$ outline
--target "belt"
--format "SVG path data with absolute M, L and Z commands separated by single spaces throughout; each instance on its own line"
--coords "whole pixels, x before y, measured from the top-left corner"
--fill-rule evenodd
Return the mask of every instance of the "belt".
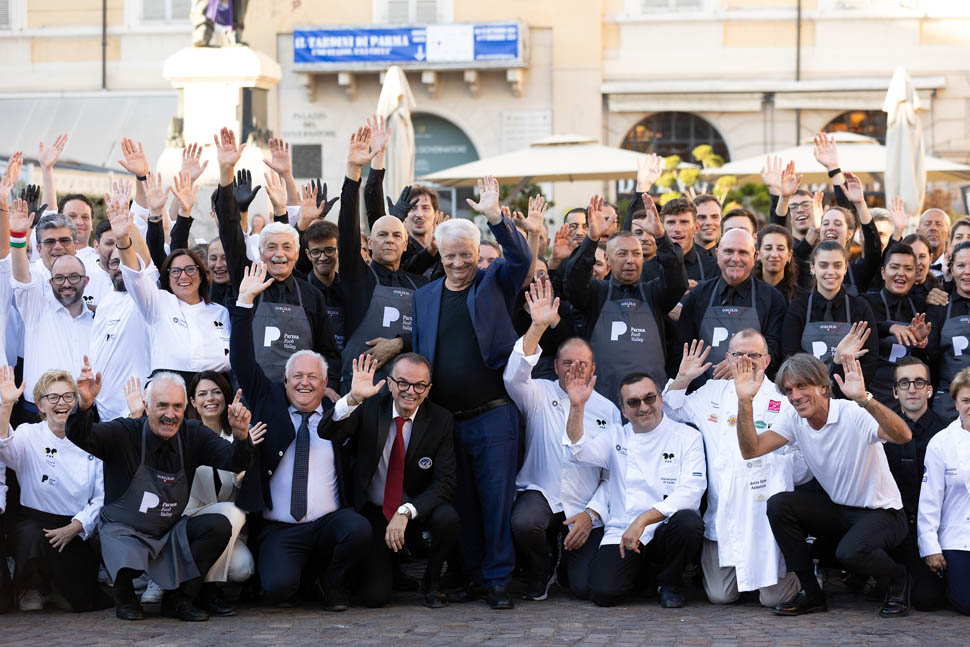
M 509 404 L 509 401 L 505 398 L 499 398 L 490 401 L 476 408 L 460 411 L 452 412 L 455 419 L 464 419 L 471 418 L 496 408 Z

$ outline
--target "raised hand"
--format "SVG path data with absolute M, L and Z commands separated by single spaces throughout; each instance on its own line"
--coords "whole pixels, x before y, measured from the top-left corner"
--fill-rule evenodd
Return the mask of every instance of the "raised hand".
M 548 277 L 534 282 L 525 293 L 525 299 L 528 304 L 532 322 L 538 325 L 549 326 L 556 324 L 559 319 L 558 310 L 560 303 L 559 298 L 554 296 L 553 290 Z
M 548 207 L 542 195 L 538 195 L 533 198 L 529 198 L 528 205 L 528 216 L 524 219 L 523 223 L 527 232 L 532 233 L 541 234 L 545 229 L 545 215 Z
M 834 137 L 822 131 L 815 136 L 813 153 L 816 160 L 829 171 L 839 167 L 838 149 Z
M 56 137 L 55 141 L 50 147 L 45 149 L 43 141 L 40 142 L 39 147 L 38 161 L 41 167 L 45 169 L 51 169 L 56 164 L 66 145 L 68 138 L 68 134 L 63 134 Z
M 794 161 L 790 161 L 782 172 L 780 189 L 782 197 L 791 198 L 798 189 L 801 184 L 803 176 L 795 173 L 795 166 Z
M 322 217 L 326 217 L 332 209 L 336 202 L 340 199 L 339 195 L 329 200 L 327 199 L 328 193 L 327 184 L 324 182 L 321 187 L 321 182 L 320 178 L 315 179 L 316 193 L 316 207 L 322 207 Z
M 42 205 L 39 202 L 41 198 L 41 187 L 37 185 L 29 184 L 21 190 L 20 198 L 26 202 L 28 211 L 31 213 L 33 218 L 34 214 L 39 214 L 42 216 L 48 205 L 46 203 Z
M 223 186 L 228 186 L 232 183 L 235 166 L 238 162 L 244 149 L 246 144 L 237 145 L 235 133 L 230 129 L 223 127 L 217 135 L 214 135 L 214 142 L 217 154 L 217 159 L 220 169 L 220 184 Z
M 566 392 L 572 406 L 584 406 L 591 396 L 595 385 L 596 379 L 596 375 L 590 375 L 587 379 L 585 366 L 577 363 L 571 366 L 566 373 L 564 389 Z
M 824 213 L 824 193 L 820 191 L 816 191 L 813 195 L 811 213 L 810 226 L 812 230 L 816 232 L 820 229 L 822 217 Z
M 144 187 L 146 198 L 148 208 L 152 215 L 157 217 L 163 213 L 167 200 L 168 188 L 164 188 L 160 174 L 148 172 L 145 176 Z
M 280 175 L 274 171 L 265 171 L 264 178 L 267 197 L 269 198 L 274 213 L 285 211 L 287 196 L 287 192 L 285 184 Z
M 318 199 L 318 186 L 311 182 L 309 182 L 301 188 L 300 219 L 301 226 L 306 219 L 307 225 L 314 220 L 321 217 L 323 212 L 320 201 Z
M 183 172 L 176 175 L 174 179 L 174 185 L 169 188 L 170 192 L 179 203 L 180 213 L 186 216 L 190 214 L 195 203 L 200 188 L 198 185 L 194 186 L 188 173 Z
M 927 340 L 933 323 L 926 321 L 926 313 L 917 313 L 911 321 L 909 328 L 915 339 L 915 343 L 918 345 L 922 344 Z
M 9 158 L 7 167 L 0 179 L 0 208 L 6 207 L 13 187 L 19 178 L 22 166 L 22 152 L 17 151 Z
M 207 167 L 208 161 L 200 164 L 203 148 L 201 145 L 193 143 L 183 149 L 182 155 L 181 172 L 188 173 L 193 183 L 197 181 Z
M 871 332 L 866 321 L 854 322 L 849 331 L 843 338 L 836 347 L 833 360 L 835 364 L 844 364 L 845 361 L 851 359 L 857 359 L 867 353 L 868 349 L 864 348 L 866 342 Z
M 237 171 L 235 180 L 233 186 L 233 194 L 236 202 L 241 213 L 245 213 L 249 211 L 249 207 L 262 187 L 259 184 L 253 187 L 251 170 L 246 169 L 242 169 Z
M 571 245 L 572 235 L 567 224 L 563 224 L 556 231 L 553 242 L 552 255 L 552 261 L 558 264 L 568 258 L 571 252 Z
M 890 206 L 890 210 L 894 227 L 893 238 L 897 238 L 901 237 L 910 224 L 909 214 L 906 212 L 905 203 L 902 198 L 898 196 L 894 196 L 891 201 Z
M 675 381 L 679 381 L 683 378 L 688 384 L 701 375 L 703 375 L 713 364 L 706 361 L 709 355 L 711 350 L 710 346 L 705 347 L 704 341 L 695 339 L 690 344 L 684 343 L 682 358 Z
M 851 203 L 856 204 L 864 202 L 864 194 L 861 180 L 851 172 L 844 172 L 845 181 L 844 190 L 847 198 Z
M 475 211 L 484 215 L 490 224 L 496 224 L 501 221 L 501 213 L 499 207 L 499 184 L 497 179 L 492 176 L 488 176 L 477 181 L 477 185 L 479 194 L 479 201 L 476 202 L 470 199 L 466 199 L 467 204 Z
M 133 217 L 126 204 L 123 204 L 114 197 L 116 196 L 105 194 L 105 201 L 106 215 L 110 223 L 112 232 L 117 239 L 128 234 L 133 223 Z
M 15 382 L 15 376 L 13 367 L 5 365 L 0 365 L 0 403 L 11 405 L 17 401 L 24 392 L 25 381 L 18 387 Z
M 239 290 L 239 302 L 250 305 L 254 302 L 255 298 L 271 285 L 275 279 L 266 277 L 267 271 L 264 263 L 256 261 L 250 267 L 244 267 L 244 275 L 240 283 Z
M 374 380 L 375 374 L 379 367 L 379 361 L 372 356 L 365 353 L 352 360 L 352 367 L 353 371 L 350 391 L 350 395 L 356 402 L 360 403 L 378 393 L 386 383 L 386 379 L 379 380 L 375 385 Z
M 606 234 L 608 225 L 607 225 L 603 211 L 603 207 L 605 200 L 602 196 L 597 195 L 593 195 L 590 200 L 587 210 L 587 235 L 589 239 L 598 242 L 602 236 Z
M 849 357 L 845 357 L 843 363 L 843 368 L 845 375 L 844 379 L 836 373 L 834 377 L 843 394 L 849 399 L 860 401 L 866 397 L 866 390 L 863 376 L 861 366 L 857 358 Z
M 390 197 L 386 197 L 388 208 L 388 213 L 397 217 L 403 221 L 409 213 L 417 204 L 420 198 L 410 199 L 411 190 L 411 186 L 407 185 L 403 189 L 396 203 L 392 201 Z
M 242 390 L 238 389 L 232 402 L 227 409 L 227 414 L 228 420 L 233 436 L 236 441 L 243 441 L 247 439 L 249 435 L 249 426 L 251 419 L 251 413 L 242 403 Z
M 663 237 L 665 233 L 659 213 L 651 196 L 644 192 L 641 196 L 645 210 L 644 217 L 635 219 L 631 222 L 645 231 L 657 238 Z
M 88 357 L 84 355 L 82 370 L 76 381 L 79 395 L 79 408 L 86 411 L 94 402 L 101 389 L 102 379 L 101 372 L 93 373 Z
M 742 356 L 733 367 L 733 374 L 736 393 L 739 400 L 752 400 L 757 394 L 761 386 L 764 375 L 764 369 L 756 368 L 754 363 L 748 356 Z
M 142 177 L 147 176 L 150 170 L 150 164 L 141 142 L 135 143 L 131 138 L 123 138 L 121 142 L 121 148 L 124 159 L 118 160 L 118 164 L 137 177 Z
M 264 159 L 264 163 L 271 169 L 281 175 L 285 175 L 291 171 L 291 161 L 289 144 L 280 138 L 271 138 L 269 142 L 270 154 L 270 159 Z
M 638 164 L 636 188 L 637 193 L 646 193 L 663 173 L 663 158 L 655 153 L 651 153 L 638 160 Z
M 372 133 L 370 127 L 366 126 L 361 126 L 356 132 L 351 134 L 350 142 L 347 159 L 348 170 L 355 169 L 355 175 L 359 173 L 360 169 L 367 164 L 377 155 L 377 151 L 371 149 L 371 143 Z
M 123 390 L 129 411 L 129 418 L 140 418 L 144 412 L 145 406 L 141 382 L 138 377 L 130 376 L 123 385 Z
M 784 165 L 781 157 L 777 156 L 768 156 L 761 171 L 761 177 L 770 194 L 781 196 L 782 184 L 782 177 Z
M 385 153 L 388 145 L 391 133 L 391 129 L 387 127 L 383 116 L 375 115 L 367 119 L 367 124 L 370 128 L 372 133 L 371 146 L 377 156 Z
M 266 423 L 262 422 L 258 422 L 249 429 L 249 437 L 253 445 L 258 445 L 263 441 L 268 428 Z

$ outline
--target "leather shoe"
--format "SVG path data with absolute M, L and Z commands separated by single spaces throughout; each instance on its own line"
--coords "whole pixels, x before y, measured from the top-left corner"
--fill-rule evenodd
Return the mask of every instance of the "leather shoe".
M 144 619 L 144 612 L 139 602 L 135 599 L 116 602 L 116 617 L 121 620 L 136 621 Z
M 659 589 L 659 603 L 662 608 L 679 608 L 683 607 L 685 598 L 682 592 L 673 588 L 662 586 Z
M 504 585 L 494 585 L 489 587 L 486 592 L 486 600 L 491 609 L 496 610 L 508 610 L 514 608 L 514 604 Z
M 483 597 L 485 593 L 483 587 L 472 584 L 447 592 L 447 598 L 449 602 L 460 603 L 472 602 Z
M 810 596 L 803 587 L 791 600 L 777 604 L 774 609 L 775 615 L 796 616 L 814 612 L 822 612 L 827 611 L 827 604 L 823 593 Z
M 342 591 L 335 589 L 331 589 L 325 593 L 323 609 L 327 611 L 334 612 L 342 612 L 347 611 L 350 607 L 349 600 L 346 595 Z
M 911 578 L 908 570 L 902 583 L 892 583 L 889 588 L 884 605 L 880 611 L 880 615 L 885 618 L 905 616 L 909 612 L 910 604 Z
M 236 609 L 226 601 L 219 586 L 211 583 L 206 583 L 203 587 L 202 593 L 196 605 L 207 612 L 212 616 L 221 617 L 236 616 Z
M 424 597 L 424 605 L 428 608 L 435 609 L 444 607 L 448 605 L 448 598 L 445 594 L 438 590 L 430 590 L 425 592 Z
M 179 592 L 173 594 L 167 595 L 163 598 L 161 606 L 161 613 L 162 617 L 176 618 L 182 621 L 191 622 L 198 622 L 207 621 L 210 617 L 207 612 L 195 606 L 192 601 Z

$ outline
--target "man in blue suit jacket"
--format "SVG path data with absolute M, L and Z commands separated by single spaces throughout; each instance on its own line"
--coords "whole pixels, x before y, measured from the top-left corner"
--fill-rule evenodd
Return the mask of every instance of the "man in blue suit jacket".
M 484 215 L 497 242 L 502 246 L 504 254 L 485 270 L 478 270 L 480 230 L 468 220 L 449 220 L 438 227 L 434 235 L 446 276 L 416 290 L 413 299 L 413 349 L 428 358 L 433 368 L 431 400 L 453 412 L 458 481 L 454 504 L 461 518 L 461 562 L 468 586 L 458 599 L 472 599 L 483 585 L 492 609 L 510 609 L 513 605 L 505 587 L 515 563 L 510 518 L 514 494 L 521 423 L 519 413 L 506 392 L 503 381 L 503 370 L 517 337 L 511 316 L 517 294 L 525 283 L 532 264 L 532 252 L 510 219 L 502 217 L 498 202 L 499 185 L 493 177 L 478 181 L 480 202 L 467 201 L 474 210 Z

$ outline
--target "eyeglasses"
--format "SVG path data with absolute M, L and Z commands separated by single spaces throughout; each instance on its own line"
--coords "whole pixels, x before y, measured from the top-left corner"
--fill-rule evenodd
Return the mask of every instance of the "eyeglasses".
M 913 380 L 907 378 L 903 378 L 895 383 L 895 387 L 901 390 L 908 390 L 912 384 L 917 389 L 924 389 L 929 383 L 927 380 L 920 378 Z
M 76 399 L 76 394 L 73 392 L 68 392 L 63 394 L 53 393 L 42 395 L 41 397 L 47 400 L 51 405 L 55 405 L 62 400 L 67 404 L 73 404 Z
M 639 409 L 641 403 L 651 406 L 655 403 L 658 397 L 656 393 L 651 393 L 642 398 L 627 398 L 625 401 L 626 406 L 632 409 Z
M 68 275 L 62 275 L 60 274 L 52 276 L 51 280 L 54 285 L 61 286 L 67 281 L 70 285 L 77 285 L 84 276 L 78 273 L 72 273 Z
M 763 358 L 764 354 L 757 353 L 731 352 L 730 354 L 736 359 L 740 359 L 746 356 L 753 361 L 757 361 Z
M 410 387 L 416 395 L 423 394 L 429 386 L 429 384 L 421 382 L 417 383 L 411 383 L 403 379 L 388 378 L 397 385 L 398 389 L 405 393 Z
M 307 248 L 307 255 L 312 259 L 317 259 L 322 254 L 328 257 L 334 256 L 337 252 L 337 248 L 332 246 L 320 248 Z
M 789 207 L 791 211 L 802 209 L 806 209 L 810 208 L 812 204 L 812 200 L 808 200 L 800 202 L 794 202 L 790 203 Z
M 75 243 L 75 239 L 68 237 L 56 238 L 58 239 L 51 238 L 45 239 L 41 241 L 41 245 L 47 247 L 52 247 L 59 243 L 61 246 L 66 247 Z
M 177 278 L 184 272 L 187 276 L 192 277 L 197 275 L 199 271 L 199 266 L 194 264 L 183 267 L 170 267 L 168 270 L 170 276 Z
M 109 269 L 116 269 L 120 267 L 120 263 L 121 263 L 120 259 L 115 258 L 117 259 L 110 259 L 107 264 Z

